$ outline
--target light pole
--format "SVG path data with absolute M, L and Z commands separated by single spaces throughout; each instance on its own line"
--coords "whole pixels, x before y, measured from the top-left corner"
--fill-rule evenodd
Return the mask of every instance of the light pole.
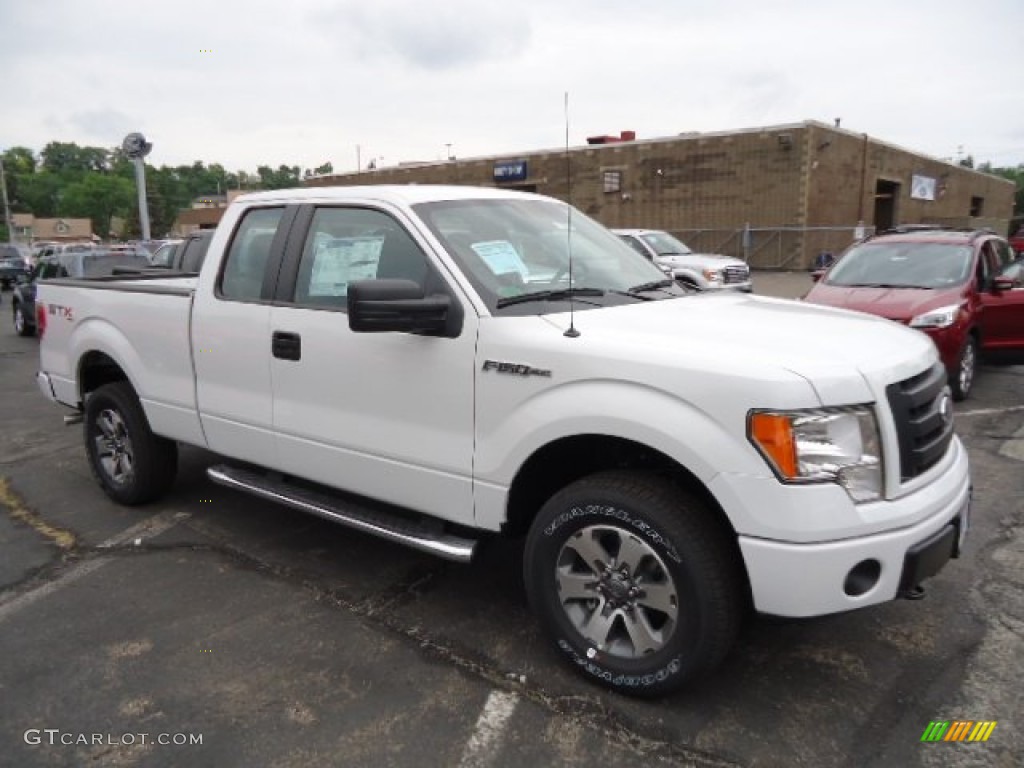
M 0 190 L 2 190 L 2 196 L 4 211 L 4 219 L 8 233 L 8 242 L 14 243 L 14 231 L 13 220 L 10 211 L 6 183 L 6 179 L 4 171 L 2 154 L 0 154 Z
M 151 240 L 149 219 L 146 195 L 144 159 L 152 149 L 152 144 L 146 141 L 144 136 L 140 133 L 131 133 L 126 136 L 121 146 L 125 154 L 135 165 L 135 171 L 139 205 L 139 214 L 143 241 Z

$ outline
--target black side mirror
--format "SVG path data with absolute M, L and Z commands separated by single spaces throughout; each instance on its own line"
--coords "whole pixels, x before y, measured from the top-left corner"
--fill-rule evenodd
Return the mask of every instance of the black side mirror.
M 424 296 L 423 288 L 413 281 L 389 278 L 357 281 L 348 285 L 347 300 L 349 327 L 353 332 L 401 332 L 443 335 L 446 329 L 451 299 L 445 295 Z
M 819 282 L 826 272 L 828 270 L 822 269 L 816 269 L 809 274 L 813 282 Z

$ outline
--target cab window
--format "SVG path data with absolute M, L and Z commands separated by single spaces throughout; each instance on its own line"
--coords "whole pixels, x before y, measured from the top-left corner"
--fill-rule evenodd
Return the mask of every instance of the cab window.
M 425 288 L 429 269 L 426 256 L 405 229 L 388 215 L 380 211 L 364 208 L 324 207 L 315 211 L 304 245 L 296 282 L 294 302 L 302 306 L 338 308 L 343 309 L 347 304 L 348 285 L 359 280 L 386 278 L 398 278 L 410 280 Z
M 222 298 L 241 301 L 259 301 L 263 299 L 263 286 L 266 267 L 274 237 L 284 208 L 250 209 L 244 216 L 233 236 L 220 280 L 219 294 Z

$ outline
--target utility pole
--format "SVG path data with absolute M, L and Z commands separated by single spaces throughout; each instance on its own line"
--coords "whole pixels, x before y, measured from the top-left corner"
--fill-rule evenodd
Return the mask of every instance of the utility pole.
M 2 197 L 4 209 L 4 219 L 8 233 L 8 242 L 14 243 L 14 230 L 13 221 L 10 210 L 6 185 L 6 179 L 4 171 L 2 154 L 0 154 L 0 189 L 2 189 Z

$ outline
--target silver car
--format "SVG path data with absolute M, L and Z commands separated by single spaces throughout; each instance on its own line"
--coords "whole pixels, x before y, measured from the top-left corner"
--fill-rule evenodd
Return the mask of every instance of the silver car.
M 729 289 L 748 292 L 752 290 L 749 267 L 743 260 L 723 255 L 695 253 L 682 242 L 665 231 L 642 229 L 615 229 L 611 230 L 635 250 L 653 262 L 685 287 L 700 291 Z

